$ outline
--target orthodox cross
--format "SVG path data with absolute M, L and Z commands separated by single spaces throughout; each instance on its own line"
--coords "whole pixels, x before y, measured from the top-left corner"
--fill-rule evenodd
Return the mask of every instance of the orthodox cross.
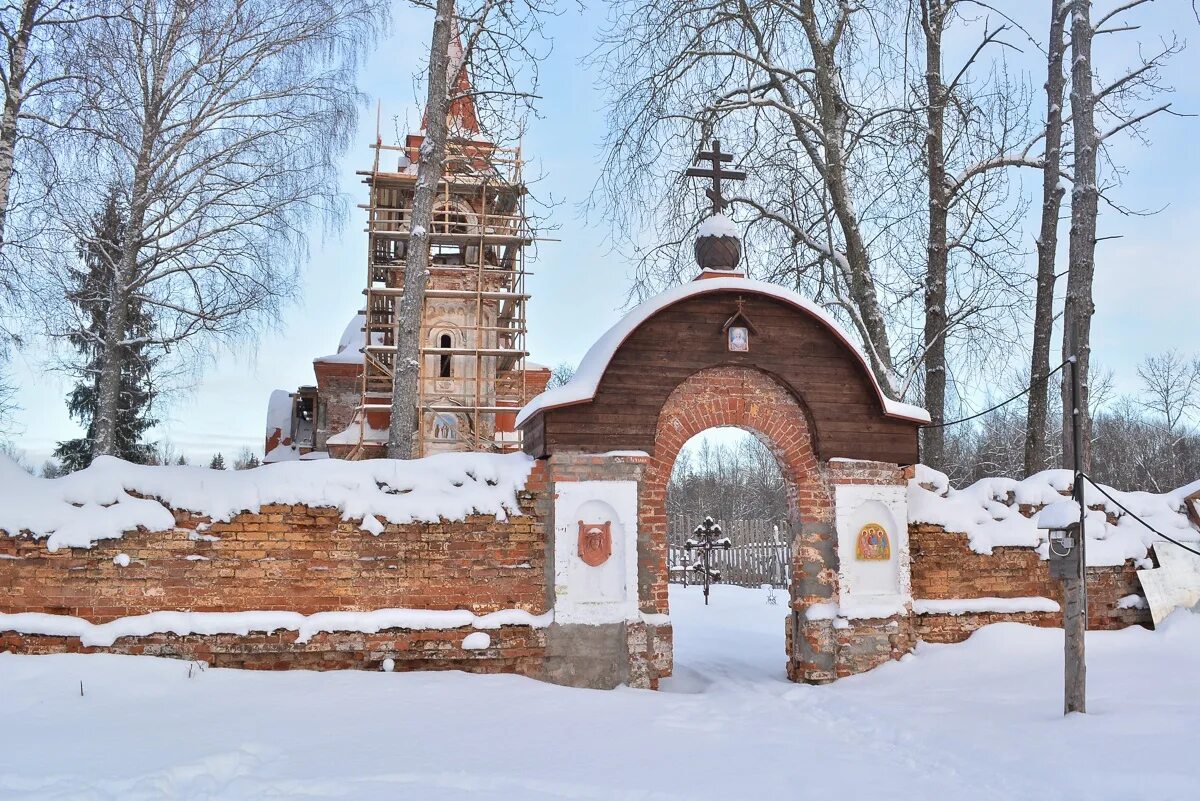
M 733 160 L 733 155 L 721 152 L 719 140 L 712 140 L 712 150 L 708 152 L 700 151 L 694 161 L 694 165 L 698 165 L 705 161 L 711 162 L 711 168 L 694 166 L 686 170 L 685 175 L 691 177 L 712 178 L 712 187 L 705 189 L 705 193 L 712 203 L 712 215 L 720 214 L 729 203 L 722 194 L 721 180 L 745 180 L 746 172 L 739 170 L 728 170 L 722 169 L 722 164 Z
M 718 548 L 728 550 L 732 544 L 729 538 L 724 536 L 720 526 L 709 516 L 693 530 L 692 535 L 685 543 L 685 549 L 698 551 L 697 560 L 688 568 L 692 571 L 700 573 L 703 579 L 705 604 L 708 604 L 711 582 L 720 581 L 721 575 L 719 570 L 711 567 L 711 553 Z

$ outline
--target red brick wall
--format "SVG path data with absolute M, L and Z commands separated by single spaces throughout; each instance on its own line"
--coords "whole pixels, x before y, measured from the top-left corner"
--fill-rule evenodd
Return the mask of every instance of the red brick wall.
M 361 401 L 362 383 L 361 376 L 362 364 L 316 361 L 314 367 L 319 393 L 319 403 L 323 406 L 324 418 L 317 421 L 325 424 L 316 428 L 315 437 L 317 450 L 325 450 L 327 437 L 343 432 L 354 420 L 357 407 Z
M 441 610 L 466 609 L 479 614 L 515 607 L 536 614 L 547 612 L 545 526 L 536 508 L 546 488 L 543 467 L 537 466 L 519 500 L 525 514 L 501 522 L 490 516 L 473 516 L 463 521 L 392 525 L 377 537 L 359 528 L 358 521 L 343 522 L 335 509 L 273 505 L 212 525 L 185 512 L 176 512 L 177 529 L 166 532 L 135 531 L 86 549 L 63 549 L 51 554 L 40 541 L 1 534 L 0 557 L 0 613 L 37 612 L 82 617 L 96 624 L 161 610 L 212 612 L 282 610 L 310 614 L 321 611 L 402 608 Z M 306 644 L 295 644 L 296 633 L 176 637 L 124 638 L 106 650 L 125 653 L 160 652 L 227 665 L 254 667 L 368 667 L 389 656 L 401 667 L 453 667 L 462 669 L 531 671 L 539 658 L 543 632 L 517 626 L 490 631 L 493 646 L 481 652 L 463 652 L 460 641 L 473 629 L 319 634 Z M 32 651 L 81 650 L 77 639 L 0 633 L 0 649 Z M 124 553 L 131 559 L 127 568 L 114 565 L 114 556 Z M 198 531 L 218 541 L 192 539 Z
M 913 524 L 909 526 L 911 557 L 912 596 L 917 600 L 964 599 L 986 597 L 1047 597 L 1062 603 L 1060 582 L 1049 576 L 1048 563 L 1040 558 L 1035 549 L 1022 547 L 996 547 L 990 556 L 971 551 L 966 534 L 947 532 L 939 525 Z M 1132 561 L 1120 566 L 1088 569 L 1089 629 L 1117 629 L 1132 625 L 1149 625 L 1149 610 L 1115 608 L 1123 596 L 1142 593 Z M 1061 613 L 1040 612 L 1013 614 L 916 615 L 917 633 L 921 639 L 934 642 L 958 642 L 985 624 L 1002 621 L 1030 623 L 1045 626 L 1061 626 Z

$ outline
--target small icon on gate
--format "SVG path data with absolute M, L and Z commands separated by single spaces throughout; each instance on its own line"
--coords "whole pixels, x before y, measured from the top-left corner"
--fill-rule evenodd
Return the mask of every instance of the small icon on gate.
M 587 523 L 579 520 L 578 550 L 581 560 L 586 564 L 593 567 L 598 567 L 608 560 L 612 551 L 611 522 L 597 523 Z
M 890 560 L 891 556 L 890 540 L 886 529 L 880 524 L 872 522 L 863 526 L 858 535 L 856 546 L 856 559 L 867 561 L 885 561 Z

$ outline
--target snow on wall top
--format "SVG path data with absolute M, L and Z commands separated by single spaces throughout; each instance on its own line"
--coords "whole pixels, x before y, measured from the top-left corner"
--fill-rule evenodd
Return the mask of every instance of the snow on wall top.
M 355 462 L 332 460 L 282 462 L 239 471 L 213 470 L 201 467 L 137 465 L 110 457 L 98 457 L 90 467 L 57 479 L 33 477 L 0 453 L 0 531 L 47 539 L 47 548 L 89 547 L 99 540 L 119 538 L 125 532 L 141 527 L 151 531 L 171 530 L 175 525 L 172 507 L 226 522 L 242 511 L 256 512 L 265 504 L 302 504 L 339 509 L 343 520 L 362 519 L 362 528 L 376 535 L 384 530 L 380 519 L 399 524 L 417 521 L 460 520 L 473 513 L 494 515 L 499 519 L 521 514 L 516 495 L 524 486 L 535 460 L 523 454 L 452 453 L 405 461 L 382 459 Z
M 801 295 L 776 285 L 739 277 L 723 277 L 695 281 L 669 289 L 635 307 L 595 342 L 584 357 L 571 380 L 563 385 L 546 391 L 533 398 L 517 415 L 517 426 L 544 410 L 590 401 L 594 398 L 600 380 L 613 356 L 624 340 L 653 315 L 673 304 L 698 295 L 730 289 L 769 296 L 800 308 L 820 321 L 855 353 L 881 401 L 886 415 L 916 422 L 930 422 L 929 413 L 920 407 L 892 400 L 885 396 L 869 367 L 866 357 L 839 325 L 826 311 Z
M 940 525 L 948 531 L 966 533 L 972 551 L 989 555 L 996 546 L 1034 547 L 1046 558 L 1047 525 L 1061 523 L 1073 507 L 1075 520 L 1079 509 L 1063 495 L 1071 489 L 1073 474 L 1068 470 L 1046 470 L 1024 479 L 985 478 L 963 489 L 952 488 L 946 475 L 923 465 L 918 465 L 915 478 L 910 480 L 908 490 L 908 522 Z M 1158 537 L 1111 502 L 1092 486 L 1085 484 L 1087 563 L 1096 566 L 1116 566 L 1130 559 L 1143 560 Z M 1156 529 L 1179 541 L 1200 543 L 1200 532 L 1189 521 L 1184 510 L 1184 498 L 1200 489 L 1200 480 L 1167 493 L 1121 492 L 1105 486 L 1106 491 Z M 1029 518 L 1021 514 L 1019 506 L 1047 507 L 1052 510 Z M 1109 523 L 1110 514 L 1116 522 Z

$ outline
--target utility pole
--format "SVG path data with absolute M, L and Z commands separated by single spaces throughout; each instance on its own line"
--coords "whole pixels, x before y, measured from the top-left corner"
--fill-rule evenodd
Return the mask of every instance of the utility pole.
M 1075 328 L 1071 326 L 1068 330 L 1070 356 L 1068 360 L 1070 372 L 1072 408 L 1073 461 L 1074 465 L 1073 497 L 1079 508 L 1079 526 L 1076 546 L 1078 550 L 1077 571 L 1073 569 L 1063 584 L 1064 608 L 1063 620 L 1065 641 L 1064 715 L 1074 712 L 1086 713 L 1086 686 L 1085 635 L 1087 627 L 1086 545 L 1085 519 L 1087 510 L 1084 493 L 1083 452 L 1083 427 L 1081 403 L 1079 355 Z

